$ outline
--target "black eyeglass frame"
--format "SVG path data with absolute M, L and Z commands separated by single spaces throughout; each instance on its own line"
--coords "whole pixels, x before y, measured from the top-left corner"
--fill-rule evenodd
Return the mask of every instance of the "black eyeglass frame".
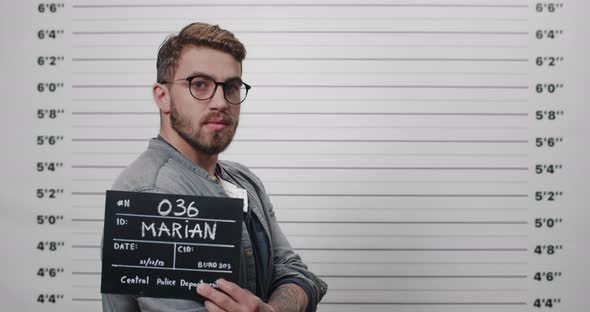
M 160 83 L 164 84 L 168 84 L 179 81 L 188 81 L 188 86 L 189 92 L 193 98 L 203 101 L 208 100 L 214 97 L 219 85 L 223 86 L 222 87 L 224 97 L 227 102 L 233 105 L 239 105 L 244 102 L 247 97 L 249 91 L 252 87 L 248 84 L 242 81 L 238 78 L 228 80 L 224 82 L 219 82 L 211 77 L 206 75 L 199 74 L 182 78 L 176 79 L 172 81 L 168 81 L 164 80 Z M 192 80 L 199 77 L 209 79 L 215 83 L 214 92 L 207 98 L 198 98 L 192 93 L 191 86 Z M 239 103 L 235 103 L 229 100 L 226 95 L 225 90 L 225 86 L 228 81 L 232 81 L 234 80 L 240 80 L 243 85 L 245 86 L 246 92 L 243 99 Z

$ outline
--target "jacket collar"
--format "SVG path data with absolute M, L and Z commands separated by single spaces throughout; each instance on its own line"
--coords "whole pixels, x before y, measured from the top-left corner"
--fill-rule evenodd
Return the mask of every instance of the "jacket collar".
M 179 151 L 165 140 L 165 139 L 158 135 L 158 137 L 150 140 L 149 144 L 149 148 L 163 151 L 172 158 L 180 163 L 185 167 L 214 185 L 216 189 L 218 189 L 219 193 L 227 195 L 220 184 L 217 182 L 216 178 L 211 176 L 206 170 L 200 167 L 187 158 Z M 219 160 L 216 164 L 215 173 L 222 179 L 234 184 L 247 190 L 249 200 L 248 201 L 248 209 L 255 214 L 262 224 L 265 231 L 268 235 L 270 229 L 263 211 L 262 210 L 262 203 L 255 205 L 252 204 L 254 200 L 259 201 L 259 195 L 254 192 L 256 191 L 244 185 L 242 185 L 238 179 L 234 178 L 230 171 L 223 168 L 226 166 L 231 166 Z

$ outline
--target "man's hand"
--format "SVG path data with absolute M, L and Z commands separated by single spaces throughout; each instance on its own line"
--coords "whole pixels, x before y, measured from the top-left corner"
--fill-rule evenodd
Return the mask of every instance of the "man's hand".
M 274 310 L 260 299 L 249 291 L 240 287 L 237 284 L 221 279 L 216 282 L 221 291 L 215 289 L 206 284 L 200 284 L 197 288 L 197 293 L 207 299 L 204 304 L 208 312 L 213 312 L 224 311 L 231 312 L 235 311 L 244 312 L 274 312 Z

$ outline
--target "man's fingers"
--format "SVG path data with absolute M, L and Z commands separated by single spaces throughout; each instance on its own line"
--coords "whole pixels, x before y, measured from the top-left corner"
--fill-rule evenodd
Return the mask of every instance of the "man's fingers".
M 197 293 L 206 298 L 217 306 L 223 310 L 228 311 L 238 311 L 238 306 L 234 300 L 230 297 L 224 293 L 215 289 L 208 285 L 204 284 L 200 284 L 197 288 Z
M 243 302 L 243 300 L 247 299 L 247 297 L 249 293 L 236 284 L 232 282 L 223 279 L 219 279 L 216 283 L 221 290 L 231 297 L 234 301 L 239 302 Z
M 208 311 L 258 311 L 263 303 L 258 297 L 234 283 L 223 279 L 217 280 L 218 289 L 215 289 L 206 284 L 200 284 L 197 288 L 197 293 L 209 300 L 210 304 L 205 303 Z
M 220 278 L 217 282 L 218 288 L 226 293 L 236 301 L 240 308 L 246 311 L 259 311 L 260 305 L 264 303 L 258 297 L 248 290 L 243 288 L 236 284 Z
M 204 302 L 205 307 L 207 311 L 208 312 L 226 312 L 214 303 L 208 300 Z

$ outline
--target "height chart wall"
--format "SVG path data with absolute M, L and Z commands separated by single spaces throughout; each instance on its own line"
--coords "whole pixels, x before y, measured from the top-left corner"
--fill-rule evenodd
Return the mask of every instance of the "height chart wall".
M 242 79 L 254 87 L 243 105 L 237 137 L 222 157 L 246 164 L 264 181 L 284 231 L 303 260 L 330 285 L 319 311 L 490 312 L 558 311 L 587 311 L 588 263 L 588 110 L 587 105 L 589 4 L 585 1 L 468 0 L 372 1 L 220 1 L 94 0 L 90 1 L 2 1 L 2 126 L 3 139 L 1 196 L 3 261 L 0 297 L 5 311 L 100 311 L 100 247 L 105 195 L 117 175 L 146 148 L 147 140 L 158 135 L 159 115 L 151 95 L 158 46 L 166 36 L 195 20 L 217 24 L 234 32 L 249 50 Z

